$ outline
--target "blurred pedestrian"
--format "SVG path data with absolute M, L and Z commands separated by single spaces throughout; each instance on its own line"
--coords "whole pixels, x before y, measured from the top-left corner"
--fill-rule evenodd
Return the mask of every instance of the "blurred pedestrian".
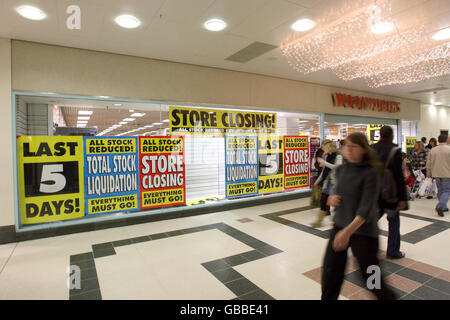
M 433 177 L 435 179 L 438 190 L 437 197 L 439 201 L 436 207 L 436 210 L 439 216 L 443 217 L 445 212 L 449 211 L 447 204 L 448 200 L 450 196 L 450 146 L 448 143 L 448 136 L 443 134 L 438 137 L 439 145 L 436 147 L 431 149 L 429 155 L 427 166 L 427 177 L 429 178 Z
M 334 141 L 329 141 L 324 143 L 322 147 L 324 151 L 327 156 L 325 161 L 323 158 L 318 158 L 317 160 L 323 169 L 320 175 L 315 184 L 316 185 L 322 185 L 321 205 L 317 220 L 312 223 L 312 227 L 317 228 L 322 227 L 322 222 L 325 216 L 330 214 L 330 207 L 327 203 L 328 196 L 335 182 L 335 173 L 334 169 L 343 163 L 343 156 L 337 151 Z
M 378 203 L 380 180 L 382 169 L 374 151 L 370 148 L 366 135 L 358 132 L 350 135 L 346 140 L 344 151 L 344 155 L 347 162 L 336 169 L 336 179 L 337 183 L 331 192 L 330 199 L 330 204 L 336 207 L 334 218 L 334 227 L 331 232 L 323 263 L 322 284 L 322 300 L 336 300 L 339 295 L 344 278 L 344 274 L 347 260 L 347 249 L 351 246 L 353 254 L 359 263 L 362 279 L 368 284 L 370 269 L 380 267 L 377 255 L 379 247 L 378 240 L 379 229 L 377 225 L 379 214 Z M 367 286 L 367 289 L 374 293 L 378 299 L 392 300 L 396 298 L 395 294 L 386 286 L 380 272 L 378 282 L 379 286 Z
M 380 160 L 384 165 L 386 169 L 390 171 L 396 187 L 397 195 L 391 199 L 385 199 L 380 195 L 379 201 L 380 213 L 380 219 L 386 212 L 388 223 L 388 244 L 386 253 L 386 257 L 390 259 L 399 259 L 404 257 L 405 255 L 400 249 L 401 238 L 400 231 L 400 211 L 407 208 L 407 198 L 408 200 L 406 185 L 402 167 L 402 157 L 401 150 L 393 141 L 394 136 L 392 127 L 388 126 L 383 126 L 380 130 L 380 141 L 376 144 L 372 145 Z

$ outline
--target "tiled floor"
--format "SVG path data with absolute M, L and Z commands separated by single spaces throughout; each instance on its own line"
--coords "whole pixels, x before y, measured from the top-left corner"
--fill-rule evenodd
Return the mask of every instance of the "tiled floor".
M 323 228 L 317 229 L 311 228 L 309 224 L 315 219 L 318 209 L 308 207 L 308 198 L 261 206 L 184 218 L 3 245 L 0 246 L 0 299 L 198 299 L 203 300 L 258 299 L 320 299 L 321 291 L 320 283 L 321 265 L 332 221 L 327 217 Z M 392 287 L 402 299 L 450 299 L 450 257 L 447 252 L 450 238 L 450 215 L 440 218 L 433 210 L 436 200 L 422 199 L 410 203 L 412 208 L 401 216 L 402 249 L 408 257 L 398 260 L 385 260 L 382 250 L 386 250 L 387 218 L 380 219 L 380 256 L 386 283 Z M 373 299 L 372 294 L 365 289 L 359 274 L 359 266 L 350 254 L 340 299 Z M 81 273 L 80 289 L 68 290 L 69 266 L 79 266 Z

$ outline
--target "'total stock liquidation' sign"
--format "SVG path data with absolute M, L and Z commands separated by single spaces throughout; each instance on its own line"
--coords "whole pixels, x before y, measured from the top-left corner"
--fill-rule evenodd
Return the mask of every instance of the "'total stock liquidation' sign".
M 54 136 L 50 137 L 38 136 L 23 136 L 18 138 L 19 185 L 20 197 L 21 224 L 34 224 L 79 218 L 84 216 L 83 137 L 70 137 Z
M 259 179 L 259 194 L 278 192 L 283 191 L 284 187 L 283 180 L 284 176 L 283 163 L 283 137 L 262 135 L 258 137 Z
M 309 180 L 310 164 L 309 155 L 308 136 L 284 136 L 284 159 L 285 189 L 291 189 L 305 187 L 309 186 Z
M 139 191 L 138 168 L 137 143 L 137 138 L 133 137 L 84 137 L 85 155 L 85 185 L 86 215 L 88 216 L 128 211 L 135 211 L 139 209 L 139 202 L 138 195 Z
M 258 140 L 257 136 L 226 136 L 225 143 L 225 164 L 226 198 L 232 198 L 258 194 Z
M 139 155 L 139 165 L 141 188 L 140 197 L 141 205 L 141 209 L 150 209 L 178 205 L 182 205 L 186 203 L 185 192 L 185 169 L 184 146 L 184 141 L 183 137 L 139 137 L 139 144 L 140 148 Z
M 212 134 L 235 133 L 275 133 L 276 127 L 276 113 L 268 113 L 227 110 L 188 108 L 171 106 L 169 119 L 170 121 L 170 129 L 172 134 Z

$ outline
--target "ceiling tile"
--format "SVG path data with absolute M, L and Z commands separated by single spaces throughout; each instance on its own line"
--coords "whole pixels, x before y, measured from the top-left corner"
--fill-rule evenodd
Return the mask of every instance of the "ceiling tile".
M 213 18 L 219 18 L 227 22 L 228 30 L 243 22 L 245 18 L 252 14 L 266 4 L 269 0 L 244 0 L 246 1 L 238 0 L 216 0 L 204 13 L 201 17 L 199 25 L 201 25 L 206 21 Z
M 288 1 L 296 4 L 306 8 L 311 8 L 316 6 L 320 3 L 324 1 L 322 0 L 286 0 Z
M 161 14 L 164 19 L 175 22 L 188 24 L 192 24 L 197 21 L 198 21 L 199 17 L 203 14 L 214 1 L 215 0 L 191 0 L 187 1 L 171 0 L 166 0 L 164 4 L 159 11 L 158 14 Z
M 268 2 L 261 8 L 248 17 L 244 22 L 235 27 L 230 29 L 229 33 L 238 35 L 252 39 L 254 39 L 269 32 L 288 20 L 304 12 L 305 8 L 283 0 L 273 0 Z

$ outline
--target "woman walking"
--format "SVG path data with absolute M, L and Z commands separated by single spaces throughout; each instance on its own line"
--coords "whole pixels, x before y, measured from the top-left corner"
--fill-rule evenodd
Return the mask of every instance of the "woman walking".
M 347 249 L 351 246 L 353 254 L 359 263 L 362 278 L 366 284 L 369 277 L 373 274 L 372 268 L 380 267 L 377 255 L 379 247 L 378 240 L 379 231 L 377 225 L 379 216 L 378 205 L 380 178 L 382 166 L 376 159 L 376 155 L 369 145 L 365 134 L 357 132 L 350 135 L 345 142 L 344 155 L 347 162 L 336 169 L 337 186 L 331 191 L 330 204 L 336 207 L 336 212 L 334 216 L 334 224 L 324 258 L 322 278 L 322 300 L 337 300 L 342 286 L 347 259 Z M 385 286 L 380 271 L 378 280 L 374 282 L 379 284 L 369 288 L 379 299 L 396 299 L 395 294 Z
M 317 228 L 321 227 L 323 219 L 326 215 L 330 215 L 330 207 L 327 203 L 327 199 L 331 189 L 335 183 L 335 169 L 343 163 L 343 157 L 337 150 L 335 145 L 333 141 L 328 141 L 323 144 L 322 148 L 327 156 L 326 161 L 322 158 L 316 158 L 320 165 L 323 169 L 320 175 L 315 184 L 316 185 L 322 185 L 322 192 L 320 204 L 320 209 L 319 213 L 318 218 L 313 224 L 312 222 L 312 227 Z
M 427 153 L 424 146 L 423 142 L 419 141 L 416 141 L 414 146 L 414 150 L 411 155 L 411 164 L 413 168 L 414 171 L 419 170 L 426 176 L 426 169 Z

